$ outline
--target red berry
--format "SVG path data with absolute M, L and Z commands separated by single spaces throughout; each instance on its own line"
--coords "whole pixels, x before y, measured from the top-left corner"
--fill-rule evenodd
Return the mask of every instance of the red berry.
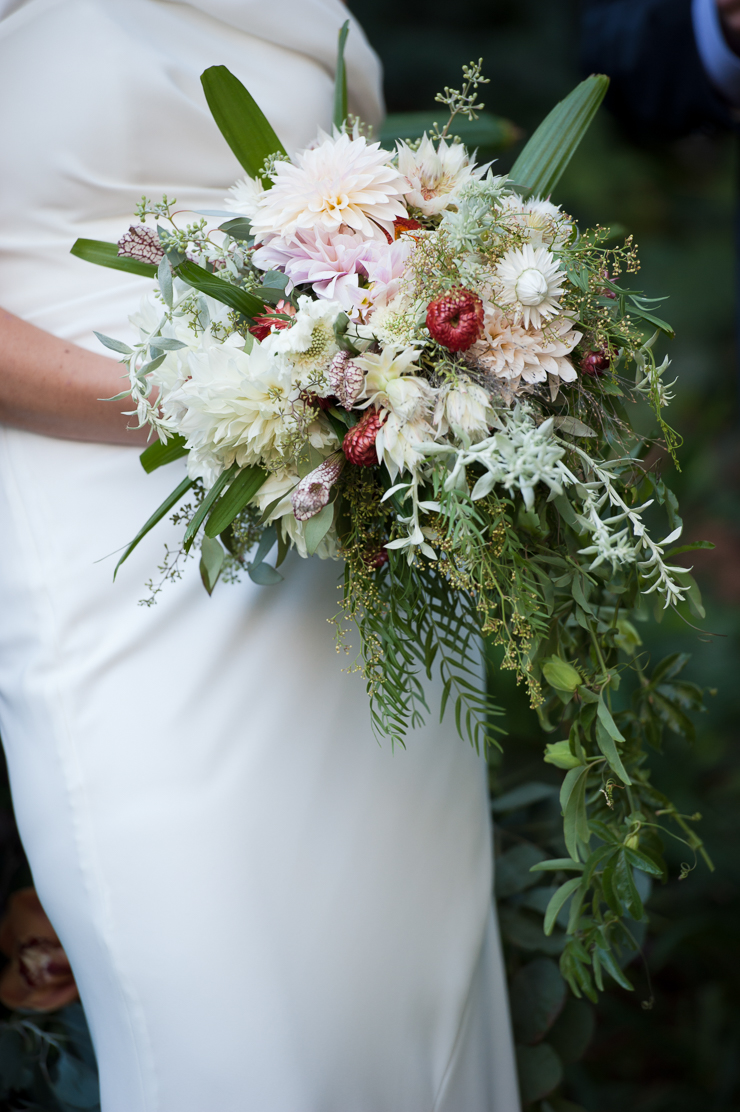
M 592 377 L 599 377 L 607 373 L 609 369 L 611 361 L 611 353 L 604 349 L 597 351 L 592 351 L 585 354 L 582 358 L 580 364 L 582 371 Z
M 445 347 L 454 352 L 467 350 L 479 337 L 482 331 L 484 320 L 484 312 L 482 300 L 474 292 L 462 287 L 451 290 L 428 305 L 426 324 L 432 338 Z
M 368 554 L 364 557 L 364 561 L 367 566 L 377 570 L 383 567 L 389 560 L 389 556 L 387 550 L 383 547 L 376 551 Z
M 360 466 L 376 466 L 379 462 L 375 444 L 375 440 L 385 418 L 385 414 L 371 409 L 366 411 L 360 421 L 345 434 L 342 446 L 345 454 L 350 463 Z

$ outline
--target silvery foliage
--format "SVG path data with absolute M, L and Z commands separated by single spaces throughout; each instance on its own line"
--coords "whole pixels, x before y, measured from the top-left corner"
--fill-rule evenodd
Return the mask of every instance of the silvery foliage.
M 677 379 L 665 384 L 662 377 L 670 365 L 670 359 L 666 356 L 661 364 L 657 365 L 651 349 L 661 332 L 656 331 L 635 354 L 636 369 L 635 382 L 635 389 L 650 401 L 655 400 L 660 408 L 668 407 L 675 395 L 670 390 L 677 383 Z
M 463 186 L 456 200 L 456 212 L 449 208 L 445 211 L 440 226 L 446 235 L 450 247 L 456 258 L 463 258 L 469 254 L 477 254 L 483 245 L 493 239 L 500 216 L 497 210 L 503 196 L 513 190 L 506 176 L 494 175 L 490 169 L 483 179 L 473 178 Z
M 525 406 L 518 404 L 503 420 L 501 430 L 476 444 L 427 443 L 418 450 L 426 456 L 447 456 L 449 470 L 443 486 L 446 492 L 468 489 L 466 469 L 475 463 L 486 472 L 477 479 L 470 496 L 474 501 L 484 497 L 496 486 L 502 487 L 511 497 L 520 494 L 528 511 L 534 508 L 536 487 L 542 483 L 550 489 L 550 500 L 571 491 L 580 505 L 580 512 L 573 511 L 582 530 L 591 535 L 591 543 L 579 551 L 592 557 L 590 571 L 607 562 L 615 570 L 622 565 L 636 565 L 647 585 L 642 593 L 658 592 L 669 606 L 683 600 L 684 592 L 673 576 L 687 570 L 665 564 L 663 558 L 665 546 L 674 542 L 681 533 L 680 527 L 658 544 L 650 538 L 642 518 L 652 499 L 638 507 L 628 507 L 615 488 L 609 469 L 621 465 L 621 460 L 597 463 L 582 449 L 557 437 L 554 432 L 554 418 L 549 418 L 538 426 Z M 403 542 L 394 542 L 393 547 L 419 544 L 424 537 L 417 510 L 439 509 L 438 503 L 417 502 L 415 515 L 407 520 L 414 528 Z M 593 479 L 582 482 L 565 463 L 567 452 L 576 453 Z M 419 482 L 417 478 L 407 489 L 406 497 L 416 500 Z M 617 511 L 604 519 L 601 512 L 608 506 Z

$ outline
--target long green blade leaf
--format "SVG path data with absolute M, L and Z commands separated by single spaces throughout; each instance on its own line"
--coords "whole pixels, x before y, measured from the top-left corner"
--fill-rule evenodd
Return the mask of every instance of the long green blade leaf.
M 176 267 L 175 273 L 191 286 L 226 305 L 247 317 L 252 317 L 264 311 L 264 302 L 254 295 L 227 282 L 194 263 L 187 260 Z
M 185 494 L 193 485 L 193 480 L 186 478 L 165 500 L 151 516 L 133 540 L 127 547 L 117 564 L 114 573 L 114 580 L 120 567 L 148 532 L 183 498 Z
M 225 66 L 213 66 L 203 72 L 201 80 L 209 108 L 219 129 L 241 165 L 251 177 L 260 177 L 266 185 L 270 184 L 263 172 L 265 158 L 277 153 L 287 157 L 285 150 L 273 129 L 247 89 Z
M 151 473 L 158 468 L 185 456 L 189 450 L 185 447 L 186 441 L 182 436 L 176 434 L 169 439 L 166 444 L 158 440 L 149 445 L 140 455 L 140 461 L 146 473 Z
M 339 33 L 338 42 L 338 52 L 335 76 L 333 123 L 335 127 L 341 128 L 347 118 L 348 110 L 347 81 L 344 54 L 345 46 L 349 30 L 349 20 L 346 20 Z
M 516 160 L 509 176 L 517 186 L 530 190 L 536 195 L 544 197 L 549 196 L 560 178 L 589 127 L 606 93 L 610 79 L 603 75 L 592 75 L 577 86 L 565 99 L 557 104 L 533 134 Z
M 242 469 L 225 492 L 214 505 L 206 523 L 205 532 L 208 537 L 215 538 L 226 529 L 250 501 L 267 479 L 268 473 L 262 468 L 255 466 Z
M 234 463 L 230 468 L 222 473 L 211 488 L 187 527 L 183 540 L 185 550 L 189 551 L 198 530 L 214 504 L 224 489 L 238 471 L 238 466 Z
M 147 277 L 157 277 L 157 266 L 118 255 L 118 248 L 117 244 L 104 241 L 78 238 L 70 249 L 70 253 L 86 261 L 99 265 Z

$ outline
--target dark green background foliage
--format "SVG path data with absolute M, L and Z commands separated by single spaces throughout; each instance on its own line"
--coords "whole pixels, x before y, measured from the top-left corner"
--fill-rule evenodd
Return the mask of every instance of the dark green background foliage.
M 537 1108 L 568 1112 L 575 1102 L 591 1112 L 729 1112 L 740 1108 L 740 861 L 740 745 L 737 734 L 737 677 L 740 661 L 740 427 L 733 329 L 733 223 L 735 150 L 730 136 L 697 135 L 663 148 L 637 148 L 602 110 L 553 197 L 582 223 L 619 223 L 636 236 L 643 265 L 636 284 L 652 295 L 670 294 L 660 313 L 677 327 L 677 340 L 663 343 L 680 378 L 669 419 L 684 437 L 681 474 L 663 460 L 663 473 L 679 497 L 686 526 L 684 540 L 711 539 L 718 548 L 684 557 L 695 569 L 705 596 L 707 638 L 671 618 L 639 630 L 654 664 L 672 651 L 693 654 L 683 676 L 716 691 L 691 743 L 668 731 L 663 753 L 651 757 L 655 782 L 688 814 L 703 813 L 699 829 L 717 868 L 713 874 L 702 864 L 680 881 L 681 862 L 694 860 L 683 845 L 667 846 L 670 881 L 654 887 L 649 900 L 650 924 L 643 945 L 651 985 L 640 957 L 631 960 L 628 973 L 636 988 L 631 994 L 612 985 L 595 1009 L 566 995 L 557 975 L 558 929 L 546 940 L 540 931 L 549 874 L 527 872 L 538 856 L 559 854 L 557 786 L 562 775 L 541 761 L 544 736 L 521 691 L 493 668 L 493 687 L 509 709 L 509 735 L 492 771 L 500 858 L 497 882 L 524 1090 L 534 1101 L 565 1079 Z M 508 118 L 528 133 L 578 79 L 578 16 L 576 0 L 397 0 L 377 0 L 371 5 L 351 4 L 385 63 L 389 112 L 432 109 L 434 95 L 445 83 L 457 87 L 461 64 L 483 55 L 490 83 L 483 92 L 487 110 Z M 534 780 L 527 806 L 507 794 Z M 508 169 L 519 148 L 502 154 L 497 165 Z
M 558 791 L 562 773 L 542 761 L 543 745 L 558 738 L 543 734 L 523 692 L 492 663 L 492 685 L 498 701 L 507 705 L 509 734 L 491 769 L 498 859 L 497 886 L 524 1096 L 538 1112 L 733 1112 L 740 1111 L 740 860 L 740 751 L 736 723 L 740 661 L 740 420 L 733 329 L 733 255 L 734 143 L 726 136 L 698 135 L 664 148 L 638 149 L 602 110 L 553 198 L 582 223 L 618 223 L 636 236 L 643 265 L 636 285 L 652 295 L 670 294 L 660 313 L 678 328 L 674 343 L 662 342 L 680 378 L 669 419 L 684 437 L 681 475 L 664 459 L 659 463 L 680 500 L 686 527 L 684 540 L 711 539 L 718 548 L 689 555 L 705 594 L 707 637 L 671 618 L 639 630 L 653 664 L 672 652 L 693 654 L 682 676 L 716 692 L 697 724 L 693 743 L 667 731 L 663 752 L 650 756 L 656 782 L 686 814 L 703 813 L 699 831 L 717 868 L 712 874 L 702 862 L 683 880 L 681 866 L 694 860 L 682 844 L 666 846 L 669 881 L 649 890 L 643 873 L 641 897 L 649 896 L 649 926 L 633 925 L 645 958 L 624 955 L 634 993 L 610 985 L 596 1007 L 568 993 L 557 968 L 568 907 L 548 938 L 541 929 L 553 874 L 529 872 L 534 862 L 563 852 Z M 386 63 L 386 97 L 390 112 L 434 110 L 433 96 L 445 83 L 457 87 L 461 65 L 483 54 L 491 84 L 482 91 L 487 108 L 530 133 L 549 109 L 579 81 L 576 0 L 377 0 L 371 5 L 351 5 Z M 0 1107 L 51 1109 L 95 1107 L 80 1011 L 74 1008 L 40 1024 L 42 1035 L 15 1025 L 0 1028 Z M 0 895 L 29 882 L 15 834 L 8 799 L 0 799 Z M 497 167 L 507 170 L 519 150 L 515 146 L 501 156 Z M 68 1059 L 60 1075 L 59 1056 L 49 1037 L 65 1050 Z

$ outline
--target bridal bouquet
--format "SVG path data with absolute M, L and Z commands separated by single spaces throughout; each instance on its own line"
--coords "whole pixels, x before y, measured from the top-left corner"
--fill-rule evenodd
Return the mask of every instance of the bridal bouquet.
M 605 970 L 629 988 L 618 959 L 643 911 L 632 870 L 663 876 L 659 815 L 672 817 L 689 846 L 702 847 L 686 820 L 650 785 L 643 744 L 657 744 L 663 725 L 689 730 L 686 710 L 700 706 L 702 692 L 679 677 L 684 661 L 673 657 L 648 673 L 637 624 L 655 610 L 688 604 L 701 614 L 699 594 L 689 572 L 673 560 L 681 527 L 673 494 L 642 459 L 650 443 L 631 426 L 636 400 L 650 406 L 665 449 L 673 455 L 679 440 L 663 419 L 672 387 L 653 354 L 657 336 L 672 330 L 631 282 L 639 266 L 633 242 L 614 243 L 608 228 L 581 229 L 549 196 L 604 96 L 607 79 L 592 76 L 556 107 L 527 144 L 508 177 L 480 164 L 455 134 L 456 121 L 477 115 L 481 65 L 465 66 L 463 87 L 440 94 L 450 119 L 431 133 L 385 150 L 347 111 L 341 48 L 333 129 L 290 158 L 246 89 L 222 66 L 206 71 L 202 82 L 216 122 L 248 174 L 232 188 L 223 210 L 180 228 L 172 202 L 141 200 L 136 224 L 114 245 L 79 241 L 77 255 L 154 277 L 157 284 L 133 319 L 140 336 L 133 348 L 101 336 L 126 362 L 135 414 L 157 436 L 141 457 L 147 472 L 186 455 L 187 475 L 126 549 L 123 560 L 147 532 L 170 513 L 182 524 L 182 547 L 166 556 L 162 578 L 177 577 L 180 559 L 196 546 L 206 589 L 244 570 L 257 584 L 277 584 L 286 554 L 343 561 L 345 582 L 337 635 L 354 623 L 359 631 L 359 657 L 377 730 L 398 741 L 428 713 L 423 676 L 442 673 L 442 715 L 449 703 L 459 730 L 477 746 L 495 732 L 496 705 L 480 679 L 480 640 L 502 647 L 502 667 L 515 671 L 547 731 L 561 731 L 544 758 L 563 770 L 564 856 L 543 863 L 542 870 L 563 874 L 548 906 L 545 929 L 566 928 L 562 968 L 576 991 L 592 995 Z

